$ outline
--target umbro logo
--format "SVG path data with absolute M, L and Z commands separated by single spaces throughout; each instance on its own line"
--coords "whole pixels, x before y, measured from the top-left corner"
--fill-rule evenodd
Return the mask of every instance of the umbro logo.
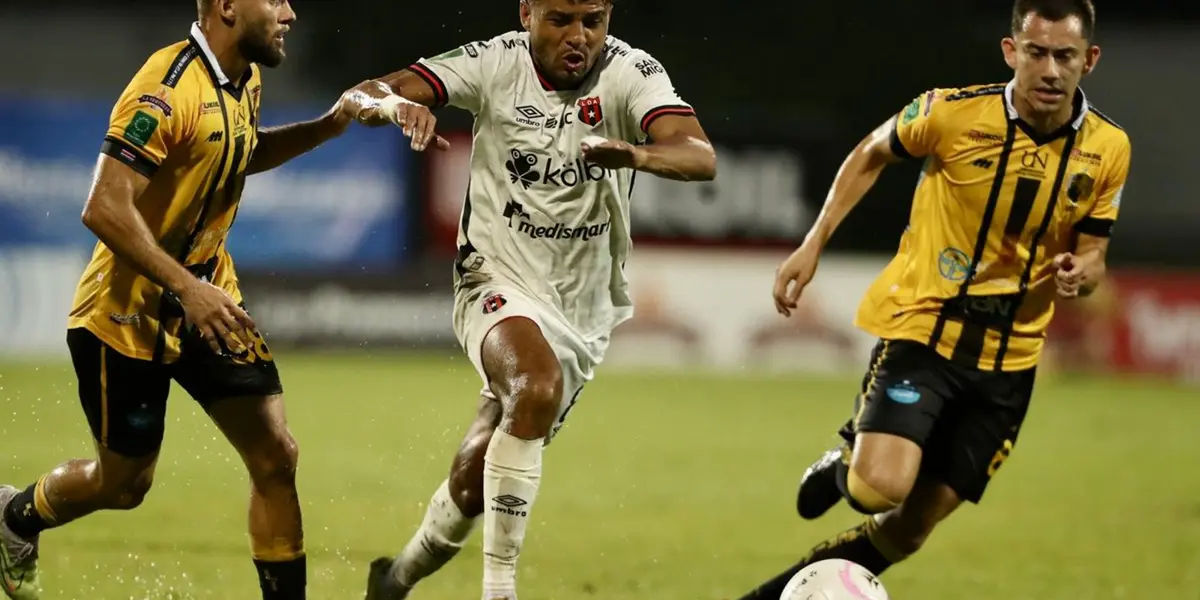
M 212 143 L 220 142 L 223 138 L 223 130 L 218 130 L 211 133 L 208 137 L 206 141 Z
M 492 499 L 494 504 L 491 508 L 493 512 L 519 517 L 527 517 L 529 512 L 518 508 L 528 504 L 527 501 L 512 495 L 505 494 Z
M 515 496 L 506 494 L 493 498 L 493 501 L 506 507 L 513 508 L 527 504 L 527 501 Z
M 541 110 L 534 106 L 530 105 L 524 105 L 516 107 L 517 116 L 515 120 L 524 125 L 535 127 L 541 127 L 542 123 L 541 121 L 546 116 Z
M 990 169 L 994 164 L 992 160 L 988 159 L 981 159 L 974 160 L 971 164 L 974 166 L 985 169 Z
M 536 156 L 531 153 L 523 153 L 519 150 L 513 148 L 510 152 L 510 158 L 505 164 L 507 170 L 513 183 L 519 182 L 525 189 L 529 189 L 533 183 L 537 182 L 539 178 L 539 174 L 535 171 L 538 161 Z

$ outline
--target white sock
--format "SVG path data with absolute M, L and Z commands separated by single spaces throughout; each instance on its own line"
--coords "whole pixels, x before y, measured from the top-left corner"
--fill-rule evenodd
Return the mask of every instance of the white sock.
M 392 567 L 392 578 L 406 588 L 411 588 L 421 580 L 437 571 L 458 553 L 469 536 L 477 519 L 465 517 L 452 499 L 447 481 L 442 482 L 430 500 L 424 519 L 419 529 L 402 551 Z
M 540 478 L 543 440 L 522 440 L 497 429 L 493 435 L 485 456 L 484 479 L 484 493 L 485 505 L 483 535 L 484 573 L 483 582 L 484 600 L 499 598 L 515 600 L 516 578 L 516 566 L 526 531 L 530 511 L 534 502 Z

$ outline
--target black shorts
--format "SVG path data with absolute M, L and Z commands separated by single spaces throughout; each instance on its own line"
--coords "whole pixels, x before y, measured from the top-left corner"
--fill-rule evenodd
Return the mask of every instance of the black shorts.
M 68 329 L 67 340 L 78 382 L 80 399 L 95 439 L 106 449 L 128 457 L 141 457 L 157 452 L 163 440 L 166 408 L 171 379 L 176 380 L 206 411 L 215 401 L 230 398 L 271 396 L 283 392 L 275 361 L 261 336 L 255 331 L 255 348 L 241 355 L 215 354 L 208 344 L 193 334 L 184 334 L 180 359 L 166 364 L 127 357 L 109 347 L 86 328 Z
M 871 364 L 856 402 L 856 416 L 839 433 L 852 443 L 856 432 L 875 432 L 893 434 L 913 441 L 924 449 L 921 472 L 947 484 L 965 501 L 979 503 L 991 478 L 1007 458 L 1014 447 L 1031 399 L 1036 369 L 1012 372 L 984 371 L 955 363 L 939 355 L 927 345 L 905 340 L 883 340 L 873 349 Z

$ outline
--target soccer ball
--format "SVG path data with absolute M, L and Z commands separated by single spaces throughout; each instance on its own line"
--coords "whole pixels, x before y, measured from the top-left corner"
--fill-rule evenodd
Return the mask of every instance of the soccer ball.
M 849 561 L 838 559 L 830 559 L 817 562 L 804 568 L 792 578 L 782 594 L 780 600 L 889 600 L 889 596 L 878 577 L 860 565 Z

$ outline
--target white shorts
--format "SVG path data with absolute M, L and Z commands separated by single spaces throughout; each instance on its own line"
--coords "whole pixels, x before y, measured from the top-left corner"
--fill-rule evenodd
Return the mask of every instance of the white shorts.
M 477 287 L 457 292 L 455 297 L 454 326 L 456 337 L 483 380 L 482 396 L 495 399 L 482 363 L 482 343 L 491 329 L 500 322 L 511 317 L 522 317 L 530 319 L 537 325 L 558 359 L 562 373 L 563 389 L 556 420 L 545 443 L 549 442 L 564 424 L 568 414 L 578 400 L 584 386 L 590 380 L 608 345 L 608 336 L 588 342 L 554 310 L 530 298 L 528 294 L 504 283 L 490 282 Z

